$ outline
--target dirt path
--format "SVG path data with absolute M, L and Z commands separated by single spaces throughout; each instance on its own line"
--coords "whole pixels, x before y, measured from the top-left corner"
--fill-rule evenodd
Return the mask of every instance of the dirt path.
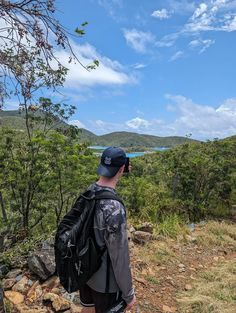
M 144 247 L 132 246 L 132 257 L 134 266 L 133 272 L 138 301 L 141 313 L 162 312 L 180 312 L 177 301 L 179 293 L 183 291 L 192 290 L 193 285 L 200 273 L 228 260 L 236 259 L 236 226 L 229 231 L 224 229 L 218 232 L 216 224 L 216 229 L 213 227 L 210 232 L 205 227 L 197 229 L 191 234 L 178 240 L 168 239 L 152 242 Z

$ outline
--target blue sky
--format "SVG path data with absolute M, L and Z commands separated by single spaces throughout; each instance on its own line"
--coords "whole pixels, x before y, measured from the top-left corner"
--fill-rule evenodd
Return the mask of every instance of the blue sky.
M 70 122 L 98 134 L 102 134 L 114 131 L 130 131 L 161 136 L 180 135 L 184 136 L 191 133 L 193 138 L 204 139 L 221 138 L 236 134 L 236 1 L 224 0 L 194 1 L 185 0 L 181 1 L 171 0 L 160 1 L 152 0 L 57 0 L 57 17 L 72 34 L 76 27 L 86 20 L 89 24 L 86 28 L 86 34 L 83 38 L 71 37 L 73 47 L 79 58 L 85 65 L 98 58 L 100 65 L 96 71 L 87 72 L 77 64 L 67 65 L 67 52 L 58 50 L 58 57 L 70 69 L 65 86 L 62 91 L 66 102 L 76 105 L 77 111 Z

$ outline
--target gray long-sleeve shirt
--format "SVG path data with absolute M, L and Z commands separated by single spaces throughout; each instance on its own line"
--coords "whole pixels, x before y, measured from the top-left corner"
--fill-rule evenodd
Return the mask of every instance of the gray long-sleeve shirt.
M 107 251 L 111 259 L 109 271 L 110 271 L 109 288 L 108 292 L 111 293 L 121 291 L 122 293 L 122 297 L 127 303 L 131 302 L 134 296 L 134 291 L 132 285 L 132 278 L 131 274 L 126 224 L 126 214 L 124 206 L 117 200 L 106 199 L 98 201 L 94 218 L 94 230 L 97 243 L 101 249 L 108 247 L 102 257 L 102 263 L 99 269 L 90 279 L 87 283 L 94 290 L 104 293 L 106 288 L 107 258 Z M 114 193 L 115 195 L 115 190 L 108 187 L 102 187 L 96 184 L 91 185 L 89 189 L 97 191 L 104 189 Z

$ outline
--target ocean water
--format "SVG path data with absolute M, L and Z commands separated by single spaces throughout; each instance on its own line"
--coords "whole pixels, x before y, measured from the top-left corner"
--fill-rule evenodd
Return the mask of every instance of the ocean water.
M 126 153 L 127 157 L 132 158 L 142 156 L 146 154 L 146 152 L 129 152 L 131 153 Z M 102 151 L 106 149 L 108 147 L 102 146 L 90 146 L 89 148 L 91 149 L 98 150 L 99 154 L 103 152 Z M 170 148 L 164 147 L 154 147 L 156 148 L 152 148 L 149 150 L 158 151 L 163 151 L 168 149 Z

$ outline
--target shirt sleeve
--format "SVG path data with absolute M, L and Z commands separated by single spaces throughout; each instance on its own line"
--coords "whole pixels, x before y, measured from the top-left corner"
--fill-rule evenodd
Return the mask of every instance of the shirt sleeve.
M 116 281 L 122 293 L 122 297 L 128 305 L 131 302 L 134 296 L 134 290 L 132 286 L 132 278 L 130 266 L 130 259 L 129 254 L 128 239 L 126 227 L 126 213 L 124 208 L 122 204 L 114 199 L 113 203 L 113 207 L 109 214 L 106 218 L 106 223 L 105 240 L 108 251 L 113 269 Z

